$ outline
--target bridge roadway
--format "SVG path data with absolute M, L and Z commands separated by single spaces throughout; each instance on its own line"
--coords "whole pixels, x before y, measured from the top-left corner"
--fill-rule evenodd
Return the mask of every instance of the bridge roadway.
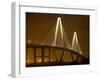
M 26 64 L 26 67 L 30 67 L 39 66 L 53 66 L 66 65 L 72 65 L 85 64 L 89 64 L 89 58 L 86 57 L 82 55 L 78 52 L 72 49 L 60 47 L 47 45 L 43 45 L 31 44 L 26 44 L 26 55 L 27 53 L 27 49 L 29 48 L 33 48 L 35 50 L 34 53 L 35 53 L 34 56 L 34 63 L 30 64 Z M 51 62 L 50 61 L 50 49 L 52 49 L 63 50 L 60 60 L 61 61 Z M 42 59 L 42 62 L 38 64 L 39 63 L 36 63 L 36 50 L 37 48 L 41 48 L 42 50 L 42 57 L 41 55 Z M 65 62 L 62 60 L 64 55 L 64 52 L 67 51 L 71 53 L 72 62 Z M 44 51 L 43 50 L 45 49 L 49 49 L 49 62 L 47 63 L 45 63 L 43 59 L 44 59 Z M 74 59 L 73 55 L 76 55 L 77 57 L 74 61 Z

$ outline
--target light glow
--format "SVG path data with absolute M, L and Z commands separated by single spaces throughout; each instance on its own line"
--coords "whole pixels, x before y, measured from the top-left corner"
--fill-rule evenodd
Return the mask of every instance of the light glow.
M 29 45 L 31 42 L 31 40 L 28 40 Z
M 38 63 L 41 63 L 43 61 L 40 59 L 38 59 Z

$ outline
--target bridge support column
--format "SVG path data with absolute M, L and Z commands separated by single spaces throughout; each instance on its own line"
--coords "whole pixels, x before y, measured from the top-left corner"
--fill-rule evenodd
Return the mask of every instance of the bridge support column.
M 34 64 L 36 64 L 36 48 L 32 48 L 34 49 L 34 56 L 33 54 L 34 58 Z
M 72 53 L 71 51 L 71 53 L 72 60 L 74 63 L 74 59 Z
M 64 50 L 64 48 L 61 56 L 60 62 L 63 62 Z
M 50 47 L 49 49 L 49 63 L 50 61 Z
M 44 63 L 44 48 L 42 48 L 42 57 L 41 55 L 42 59 L 42 63 Z

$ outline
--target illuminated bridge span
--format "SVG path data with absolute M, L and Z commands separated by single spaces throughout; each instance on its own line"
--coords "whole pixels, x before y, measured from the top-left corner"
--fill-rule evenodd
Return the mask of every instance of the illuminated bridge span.
M 30 59 L 30 62 L 26 65 L 27 67 L 38 66 L 45 66 L 60 65 L 70 65 L 68 64 L 72 65 L 83 64 L 88 64 L 88 58 L 85 57 L 78 52 L 67 48 L 57 47 L 51 46 L 41 45 L 27 44 L 27 49 L 26 47 L 27 51 L 26 49 L 27 52 L 29 48 L 31 50 L 33 51 L 33 56 L 30 56 L 34 58 Z
M 31 43 L 31 41 L 29 40 L 26 45 L 26 67 L 42 66 L 46 66 L 61 65 L 69 65 L 84 64 L 89 64 L 89 59 L 84 56 L 83 55 L 82 50 L 81 52 L 80 46 L 78 41 L 78 37 L 76 32 L 74 32 L 72 42 L 72 44 L 69 43 L 67 36 L 62 26 L 61 18 L 59 16 L 57 19 L 56 27 L 52 28 L 54 29 L 52 30 L 51 31 L 43 41 L 42 41 L 38 44 Z

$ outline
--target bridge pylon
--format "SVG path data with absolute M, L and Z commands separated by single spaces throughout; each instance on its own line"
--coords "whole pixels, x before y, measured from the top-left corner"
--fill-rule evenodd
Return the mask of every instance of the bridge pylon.
M 79 43 L 78 39 L 77 32 L 74 32 L 72 42 L 72 49 L 80 53 L 81 55 L 82 53 Z

